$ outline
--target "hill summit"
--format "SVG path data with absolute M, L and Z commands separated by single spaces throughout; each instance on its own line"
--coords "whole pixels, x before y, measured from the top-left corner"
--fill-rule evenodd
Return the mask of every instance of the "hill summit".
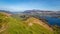
M 29 18 L 25 21 L 29 24 L 28 25 L 32 26 L 34 24 L 32 23 L 38 24 L 43 27 L 51 31 L 53 31 L 53 29 L 49 26 L 50 25 L 45 23 L 48 23 L 42 20 L 43 19 L 40 20 L 36 18 L 32 17 Z

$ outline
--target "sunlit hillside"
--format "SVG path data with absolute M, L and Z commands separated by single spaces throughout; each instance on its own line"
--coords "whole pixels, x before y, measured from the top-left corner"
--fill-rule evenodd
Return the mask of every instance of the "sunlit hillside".
M 2 31 L 1 34 L 53 34 L 53 31 L 51 31 L 45 28 L 39 24 L 35 23 L 33 23 L 33 25 L 30 23 L 29 25 L 28 22 L 22 21 L 21 19 L 17 19 L 12 17 L 10 17 L 7 19 L 7 23 L 8 25 L 6 26 L 9 26 L 5 29 L 7 30 Z M 3 17 L 1 15 L 0 13 L 0 15 L 2 18 L 0 19 L 3 19 Z M 34 20 L 34 18 L 31 19 Z M 9 18 L 9 22 L 8 20 Z M 32 26 L 30 26 L 31 24 Z M 4 16 L 4 15 L 3 14 L 3 16 Z M 3 20 L 3 21 L 4 21 L 5 20 Z

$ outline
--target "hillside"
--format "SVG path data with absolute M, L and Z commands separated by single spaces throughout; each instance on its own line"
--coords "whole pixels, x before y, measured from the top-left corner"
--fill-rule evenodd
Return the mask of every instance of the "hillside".
M 26 23 L 21 21 L 18 21 L 14 19 L 11 19 L 11 22 L 9 23 L 9 27 L 7 31 L 5 31 L 9 34 L 44 34 L 42 33 L 47 34 L 53 34 L 53 32 L 47 29 L 46 29 L 43 27 L 37 24 L 32 24 L 34 25 L 30 26 Z
M 24 21 L 21 18 L 18 19 L 18 18 L 15 18 L 10 16 L 8 16 L 7 19 L 5 19 L 7 21 L 6 23 L 8 24 L 6 29 L 1 32 L 0 32 L 0 34 L 54 34 L 54 31 L 51 31 L 52 29 L 50 29 L 51 27 L 50 27 L 46 24 L 40 20 L 35 18 L 31 17 Z M 3 17 L 1 19 L 3 19 L 4 17 L 1 16 L 1 14 L 0 14 L 0 17 Z M 55 31 L 56 34 L 57 34 L 58 31 Z M 4 16 L 6 14 L 2 13 L 3 15 Z M 44 23 L 45 25 L 43 25 Z M 5 16 L 6 17 L 7 15 Z M 4 21 L 4 20 L 3 21 Z M 8 20 L 9 20 L 9 21 Z M 50 30 L 49 30 L 50 29 Z M 0 30 L 1 31 L 1 30 Z
M 53 34 L 53 32 L 45 28 L 38 24 L 34 23 L 33 24 L 32 26 L 29 26 L 27 22 L 23 21 L 20 20 L 22 19 L 18 19 L 11 17 L 9 17 L 8 26 L 8 28 L 2 32 L 0 33 L 3 34 Z M 2 16 L 2 18 L 3 18 L 3 17 Z M 7 18 L 7 20 L 8 20 L 8 19 Z
M 9 21 L 9 16 L 6 16 L 8 15 L 4 13 L 0 13 L 0 33 L 5 30 L 7 29 L 7 25 L 9 24 L 7 24 Z
M 26 22 L 29 24 L 34 24 L 32 23 L 38 24 L 47 29 L 51 31 L 53 31 L 53 29 L 48 25 L 50 24 L 46 24 L 48 23 L 42 20 L 43 19 L 39 20 L 38 18 L 31 17 L 29 18 L 28 18 Z

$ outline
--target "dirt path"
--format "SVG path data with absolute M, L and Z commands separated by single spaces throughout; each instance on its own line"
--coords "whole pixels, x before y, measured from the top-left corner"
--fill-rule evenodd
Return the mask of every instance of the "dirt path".
M 3 24 L 1 30 L 0 28 L 0 33 L 6 30 L 8 26 L 6 25 L 8 24 Z

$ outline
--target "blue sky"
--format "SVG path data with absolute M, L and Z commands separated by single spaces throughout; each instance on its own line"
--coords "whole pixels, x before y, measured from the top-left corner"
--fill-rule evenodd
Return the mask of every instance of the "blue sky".
M 41 10 L 50 10 L 57 11 L 55 10 L 60 11 L 60 0 L 0 0 L 0 10 L 6 10 L 15 11 L 19 11 L 30 10 L 34 9 Z

